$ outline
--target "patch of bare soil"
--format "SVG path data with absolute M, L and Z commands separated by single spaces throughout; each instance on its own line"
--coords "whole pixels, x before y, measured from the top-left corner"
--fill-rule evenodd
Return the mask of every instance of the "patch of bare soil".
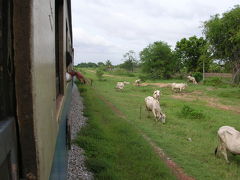
M 225 105 L 219 102 L 220 101 L 216 98 L 203 96 L 197 96 L 203 93 L 196 91 L 195 92 L 189 93 L 182 93 L 180 94 L 172 95 L 172 98 L 177 99 L 183 100 L 186 101 L 191 101 L 198 100 L 206 102 L 206 105 L 212 107 L 224 110 L 232 111 L 238 113 L 240 113 L 240 108 L 235 106 L 227 105 Z
M 173 95 L 171 96 L 175 99 L 179 99 L 187 101 L 193 101 L 197 99 L 195 98 L 184 95 Z
M 143 137 L 149 144 L 153 149 L 156 154 L 160 157 L 175 175 L 179 180 L 194 180 L 196 179 L 192 177 L 187 175 L 180 166 L 179 166 L 165 154 L 163 150 L 159 147 L 144 133 L 140 130 L 138 129 L 139 132 Z M 110 102 L 103 97 L 104 96 L 100 96 L 98 97 L 110 107 L 116 114 L 118 116 L 122 118 L 127 119 L 123 112 L 122 112 L 117 108 Z
M 140 86 L 149 86 L 150 85 L 159 87 L 163 88 L 164 87 L 171 87 L 171 83 L 141 83 Z
M 208 100 L 208 105 L 212 107 L 214 107 L 225 110 L 232 111 L 238 113 L 240 113 L 240 108 L 235 106 L 225 105 L 218 102 L 217 101 L 216 99 L 212 99 L 211 101 L 211 98 L 209 102 Z

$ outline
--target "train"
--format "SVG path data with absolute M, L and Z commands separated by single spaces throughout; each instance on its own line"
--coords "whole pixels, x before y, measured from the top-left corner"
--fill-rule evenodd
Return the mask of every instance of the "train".
M 69 148 L 69 124 L 67 116 L 70 107 L 72 87 L 74 83 L 66 81 L 66 57 L 68 55 L 74 63 L 74 56 L 72 27 L 71 0 L 26 0 L 22 1 L 16 0 L 0 0 L 0 180 L 16 180 L 20 179 L 33 180 L 62 179 L 66 179 L 67 167 L 67 156 Z

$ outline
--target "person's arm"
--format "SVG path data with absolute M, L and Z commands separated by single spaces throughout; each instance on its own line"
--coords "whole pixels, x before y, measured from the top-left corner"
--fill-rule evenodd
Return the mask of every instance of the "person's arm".
M 75 74 L 78 80 L 85 84 L 86 82 L 85 77 L 79 72 L 75 72 Z

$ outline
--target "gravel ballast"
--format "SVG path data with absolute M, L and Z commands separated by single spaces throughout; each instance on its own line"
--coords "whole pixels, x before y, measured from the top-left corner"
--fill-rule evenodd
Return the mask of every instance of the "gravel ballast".
M 93 180 L 93 174 L 87 170 L 87 169 L 84 162 L 85 162 L 84 151 L 83 149 L 74 144 L 71 145 L 71 150 L 69 150 L 68 165 L 68 180 Z M 79 93 L 78 89 L 75 84 L 73 87 L 72 94 L 72 99 L 70 111 L 68 115 L 68 118 L 71 123 L 71 137 L 73 141 L 77 136 L 77 134 L 86 123 L 87 118 L 83 116 L 83 111 L 84 107 L 83 104 L 83 100 Z

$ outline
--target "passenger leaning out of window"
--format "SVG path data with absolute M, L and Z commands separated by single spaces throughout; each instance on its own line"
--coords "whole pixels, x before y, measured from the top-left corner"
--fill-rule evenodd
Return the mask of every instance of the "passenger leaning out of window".
M 86 79 L 85 78 L 80 72 L 76 71 L 75 72 L 72 68 L 72 57 L 70 53 L 68 51 L 66 54 L 66 80 L 68 81 L 73 80 L 71 79 L 75 76 L 80 82 L 85 84 L 86 83 Z

